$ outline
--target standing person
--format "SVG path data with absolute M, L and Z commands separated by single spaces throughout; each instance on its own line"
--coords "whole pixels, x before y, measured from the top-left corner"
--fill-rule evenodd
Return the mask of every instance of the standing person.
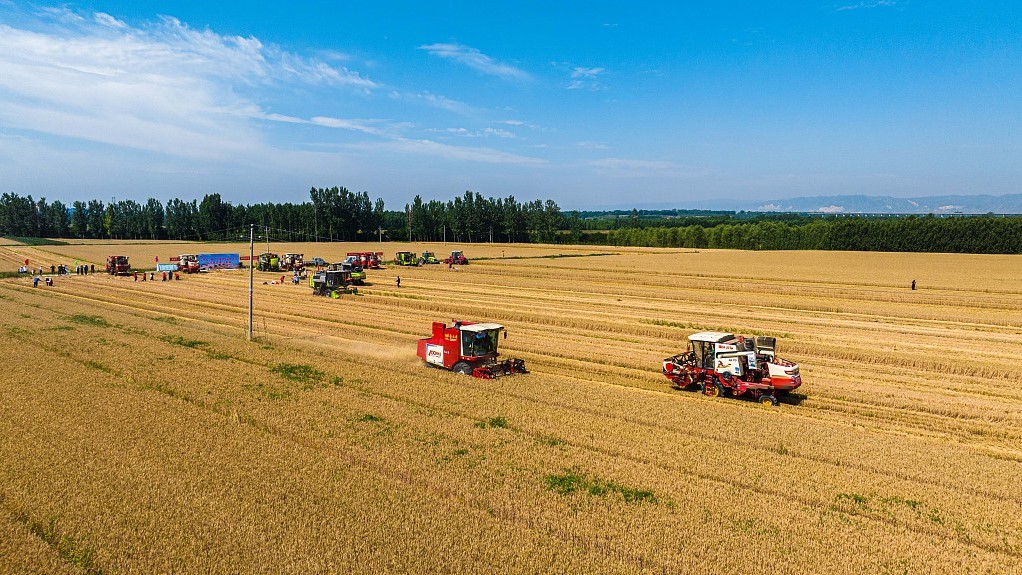
M 40 277 L 41 276 L 37 275 L 33 278 L 33 287 L 38 287 L 39 281 L 40 281 Z
M 149 277 L 150 281 L 155 281 L 154 272 L 150 272 Z
M 52 264 L 51 265 L 51 274 L 55 274 L 56 270 L 56 266 Z
M 93 274 L 95 273 L 95 264 L 90 264 L 90 273 Z
M 916 280 L 913 279 L 911 283 L 911 290 L 916 290 Z
M 398 276 L 396 278 L 396 284 L 397 288 L 400 288 L 401 286 L 401 278 L 402 277 Z
M 136 282 L 138 281 L 138 272 L 136 271 L 134 272 L 133 273 L 133 281 Z
M 167 281 L 166 272 L 162 272 L 161 281 Z

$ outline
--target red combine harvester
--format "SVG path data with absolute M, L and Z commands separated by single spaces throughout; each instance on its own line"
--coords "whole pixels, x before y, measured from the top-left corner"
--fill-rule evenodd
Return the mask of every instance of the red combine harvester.
M 346 256 L 357 256 L 359 260 L 359 265 L 364 269 L 380 269 L 382 262 L 383 252 L 348 252 Z
M 197 273 L 199 272 L 199 264 L 197 255 L 191 254 L 182 254 L 177 259 L 178 266 L 179 270 L 188 274 Z M 175 258 L 170 258 L 171 262 L 175 261 Z
M 464 255 L 462 251 L 452 251 L 450 256 L 444 259 L 443 263 L 451 265 L 468 265 L 469 261 Z
M 778 405 L 778 398 L 799 387 L 802 383 L 798 364 L 776 357 L 776 337 L 748 337 L 718 332 L 701 332 L 689 336 L 689 344 L 686 352 L 663 360 L 663 374 L 680 388 L 697 385 L 705 395 L 716 397 L 729 393 L 736 397 L 745 394 L 760 403 Z
M 113 275 L 127 275 L 131 273 L 131 267 L 127 256 L 119 255 L 107 256 L 106 265 L 106 273 Z
M 497 349 L 499 334 L 503 330 L 505 339 L 507 334 L 504 326 L 494 323 L 477 323 L 456 321 L 450 328 L 444 322 L 432 322 L 432 337 L 418 340 L 417 355 L 428 364 L 478 378 L 487 379 L 514 374 L 527 373 L 523 359 L 510 359 L 499 361 Z

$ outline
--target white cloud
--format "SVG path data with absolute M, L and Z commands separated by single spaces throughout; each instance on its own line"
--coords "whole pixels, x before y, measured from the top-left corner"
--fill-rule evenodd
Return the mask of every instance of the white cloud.
M 425 104 L 432 107 L 463 115 L 469 115 L 475 112 L 473 107 L 463 102 L 449 98 L 445 96 L 434 94 L 427 91 L 418 93 L 405 93 L 397 91 L 390 91 L 389 96 L 395 100 L 400 100 L 408 102 Z
M 527 73 L 513 66 L 499 62 L 475 48 L 459 44 L 449 43 L 438 43 L 427 45 L 419 46 L 419 50 L 424 50 L 435 56 L 452 59 L 485 74 L 511 79 L 529 79 L 530 77 Z
M 293 83 L 347 87 L 358 92 L 373 90 L 378 84 L 351 71 L 265 45 L 254 37 L 222 36 L 208 30 L 194 30 L 174 18 L 164 18 L 147 28 L 133 28 L 107 14 L 98 13 L 87 19 L 64 9 L 45 9 L 40 32 L 0 24 L 0 120 L 6 127 L 192 158 L 224 157 L 234 153 L 252 153 L 254 148 L 268 149 L 260 132 L 245 120 L 252 117 L 299 124 L 305 120 L 261 112 L 258 105 L 239 95 L 256 86 Z M 372 127 L 354 125 L 350 128 L 370 133 Z
M 843 206 L 833 205 L 827 206 L 822 206 L 813 211 L 821 213 L 843 213 L 845 210 Z
M 568 85 L 568 89 L 580 89 L 599 90 L 604 88 L 603 84 L 598 81 L 598 77 L 605 72 L 605 68 L 599 67 L 594 68 L 574 67 L 570 73 L 570 81 Z
M 426 131 L 434 132 L 438 132 L 456 136 L 476 138 L 481 137 L 495 137 L 512 139 L 517 137 L 516 133 L 498 128 L 492 128 L 488 127 L 481 130 L 472 131 L 462 127 L 452 127 L 444 129 L 431 129 Z
M 881 7 L 888 7 L 895 6 L 899 3 L 895 0 L 870 0 L 868 1 L 864 1 L 857 4 L 847 5 L 841 6 L 836 8 L 836 11 L 843 11 L 861 9 L 865 9 Z
M 440 157 L 447 159 L 498 164 L 506 164 L 540 166 L 546 164 L 544 159 L 519 155 L 490 148 L 455 146 L 430 140 L 400 138 L 390 141 L 357 145 L 359 150 L 384 150 L 388 151 Z
M 572 78 L 594 78 L 605 71 L 603 67 L 591 68 L 577 67 L 572 70 L 571 75 Z
M 105 13 L 97 12 L 94 16 L 94 20 L 99 24 L 113 28 L 125 28 L 127 24 Z
M 605 143 L 592 141 L 578 141 L 575 145 L 582 148 L 587 149 L 601 150 L 605 150 L 609 148 Z

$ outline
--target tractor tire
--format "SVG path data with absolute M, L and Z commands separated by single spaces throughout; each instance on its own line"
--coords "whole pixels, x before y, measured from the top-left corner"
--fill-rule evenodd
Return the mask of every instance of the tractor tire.
M 766 405 L 778 406 L 780 402 L 775 396 L 765 394 L 759 397 L 759 403 Z
M 719 397 L 724 395 L 724 388 L 719 382 L 711 381 L 701 384 L 701 390 L 704 395 L 711 397 Z
M 452 366 L 452 371 L 459 374 L 467 375 L 471 375 L 473 370 L 472 366 L 468 363 L 463 361 L 459 361 Z

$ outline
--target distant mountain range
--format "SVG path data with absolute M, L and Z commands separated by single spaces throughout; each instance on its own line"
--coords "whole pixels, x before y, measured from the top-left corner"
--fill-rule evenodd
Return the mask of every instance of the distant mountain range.
M 848 195 L 791 198 L 758 202 L 746 202 L 731 209 L 750 211 L 779 212 L 850 213 L 947 214 L 957 213 L 972 214 L 994 213 L 999 214 L 1022 214 L 1022 194 L 998 195 L 952 195 L 909 198 L 898 198 L 886 196 Z

